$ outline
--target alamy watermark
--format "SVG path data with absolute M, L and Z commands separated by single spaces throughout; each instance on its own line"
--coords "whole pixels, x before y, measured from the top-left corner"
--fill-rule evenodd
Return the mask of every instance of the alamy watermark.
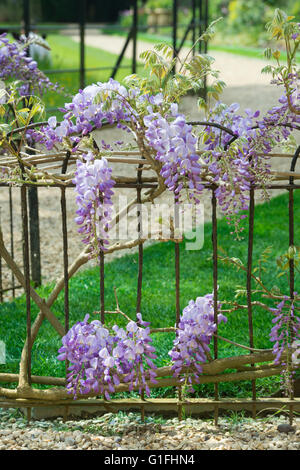
M 120 216 L 117 224 L 112 224 L 109 233 L 109 240 L 127 240 L 138 239 L 164 241 L 169 240 L 178 241 L 185 240 L 185 250 L 199 250 L 203 247 L 204 239 L 204 209 L 203 204 L 170 204 L 166 202 L 161 203 L 143 204 L 129 204 L 126 196 L 119 196 L 118 203 L 118 211 Z M 111 205 L 109 209 L 112 213 L 112 221 L 116 215 L 116 210 Z

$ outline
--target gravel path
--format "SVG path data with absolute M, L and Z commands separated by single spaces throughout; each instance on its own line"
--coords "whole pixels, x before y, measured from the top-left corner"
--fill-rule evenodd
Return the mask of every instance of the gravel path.
M 219 51 L 208 51 L 210 55 L 215 58 L 214 69 L 220 71 L 220 77 L 227 85 L 222 96 L 222 101 L 228 104 L 235 102 L 239 102 L 243 108 L 251 107 L 253 109 L 259 109 L 264 112 L 275 104 L 281 93 L 278 87 L 269 85 L 270 81 L 270 75 L 265 74 L 261 74 L 261 69 L 269 63 L 262 59 L 251 58 Z M 86 45 L 94 47 L 116 54 L 120 54 L 126 38 L 120 36 L 100 34 L 88 34 L 88 31 L 85 36 Z M 137 58 L 143 52 L 153 48 L 153 45 L 149 42 L 137 40 Z M 132 42 L 130 42 L 124 56 L 130 59 L 132 56 Z M 184 59 L 190 48 L 183 47 L 179 58 Z M 71 35 L 72 39 L 76 42 L 80 41 L 79 35 Z
M 214 68 L 220 71 L 222 78 L 228 86 L 266 85 L 269 83 L 269 76 L 260 74 L 262 67 L 268 63 L 263 60 L 256 59 L 218 51 L 209 51 L 209 54 L 215 58 Z M 114 54 L 119 54 L 123 48 L 126 38 L 121 36 L 100 34 L 89 34 L 88 31 L 85 35 L 85 41 L 86 45 L 101 49 Z M 154 48 L 150 42 L 139 40 L 137 42 L 137 59 L 140 55 L 144 51 Z M 130 59 L 132 58 L 132 40 L 126 50 L 124 56 Z M 190 49 L 187 47 L 183 47 L 180 54 L 180 58 L 184 60 Z M 80 38 L 77 34 L 70 37 L 76 42 L 80 42 Z
M 300 450 L 300 418 L 296 418 L 291 430 L 287 424 L 289 433 L 279 431 L 286 422 L 285 416 L 253 420 L 233 413 L 231 419 L 223 417 L 219 418 L 219 427 L 214 427 L 212 420 L 194 419 L 189 418 L 179 423 L 177 418 L 165 419 L 154 417 L 146 417 L 143 424 L 139 415 L 131 413 L 127 415 L 121 413 L 115 414 L 109 413 L 97 418 L 63 422 L 61 418 L 50 421 L 41 420 L 32 422 L 28 425 L 24 417 L 17 411 L 12 409 L 6 410 L 0 410 L 0 450 L 106 450 L 110 451 L 123 450 L 251 450 Z

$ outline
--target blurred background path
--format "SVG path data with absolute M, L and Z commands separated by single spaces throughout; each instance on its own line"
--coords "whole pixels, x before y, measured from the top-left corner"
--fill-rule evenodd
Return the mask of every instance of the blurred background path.
M 269 63 L 262 59 L 257 59 L 229 53 L 217 51 L 208 51 L 208 54 L 215 58 L 214 68 L 220 72 L 220 78 L 225 82 L 227 86 L 222 96 L 222 101 L 228 104 L 239 101 L 242 109 L 245 108 L 259 109 L 263 112 L 275 105 L 282 92 L 278 87 L 270 85 L 270 75 L 261 74 L 261 69 Z M 121 36 L 102 34 L 87 33 L 85 37 L 86 45 L 104 50 L 114 54 L 119 54 L 125 42 L 125 38 Z M 154 45 L 149 42 L 137 40 L 137 57 L 146 50 L 153 49 Z M 195 113 L 198 113 L 196 105 L 196 99 L 188 97 L 184 100 L 188 102 L 187 107 L 190 111 L 191 117 L 195 118 Z M 125 57 L 129 59 L 132 57 L 132 44 L 131 42 L 125 52 Z M 189 47 L 183 47 L 180 57 L 184 58 L 189 51 Z M 79 35 L 72 35 L 71 37 L 75 42 L 79 42 Z

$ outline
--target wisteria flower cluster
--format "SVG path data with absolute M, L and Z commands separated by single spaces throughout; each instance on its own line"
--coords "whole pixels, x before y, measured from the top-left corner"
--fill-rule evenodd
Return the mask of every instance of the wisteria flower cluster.
M 287 296 L 286 299 L 281 301 L 274 309 L 270 309 L 275 316 L 272 321 L 274 325 L 271 331 L 270 336 L 271 341 L 274 342 L 273 351 L 275 358 L 274 363 L 279 364 L 283 353 L 286 349 L 290 347 L 291 342 L 291 335 L 293 335 L 294 340 L 300 340 L 300 318 L 295 312 L 295 302 L 292 302 L 291 305 L 286 305 L 289 299 Z
M 88 86 L 81 90 L 73 97 L 72 102 L 68 103 L 60 110 L 63 114 L 63 118 L 61 122 L 57 122 L 56 117 L 49 118 L 48 125 L 40 128 L 40 130 L 28 130 L 27 136 L 35 141 L 45 145 L 48 150 L 52 150 L 55 144 L 63 142 L 64 138 L 69 137 L 72 144 L 72 151 L 76 152 L 76 145 L 80 143 L 82 138 L 96 129 L 100 129 L 105 124 L 116 124 L 120 128 L 127 129 L 127 125 L 134 117 L 134 112 L 128 101 L 130 93 L 126 88 L 114 79 L 111 79 L 105 83 L 100 82 Z M 132 89 L 131 94 L 135 94 Z
M 192 131 L 192 126 L 187 124 L 185 116 L 178 113 L 178 108 L 177 104 L 173 104 L 170 108 L 173 120 L 169 121 L 159 113 L 152 113 L 144 117 L 144 123 L 146 127 L 145 136 L 149 145 L 157 152 L 155 158 L 162 163 L 161 173 L 168 189 L 174 192 L 176 198 L 179 202 L 180 194 L 185 188 L 187 190 L 188 200 L 199 204 L 199 196 L 203 188 L 200 175 L 201 171 L 201 166 L 198 161 L 199 158 L 196 152 L 196 148 L 197 140 Z
M 274 106 L 263 118 L 259 119 L 260 111 L 253 112 L 249 109 L 245 109 L 245 117 L 238 113 L 239 107 L 237 103 L 227 106 L 218 102 L 208 117 L 212 124 L 207 126 L 201 133 L 206 151 L 203 156 L 204 161 L 213 176 L 212 181 L 216 184 L 215 195 L 222 210 L 229 220 L 234 220 L 236 232 L 238 232 L 239 224 L 244 215 L 238 215 L 242 211 L 248 209 L 249 194 L 250 186 L 260 184 L 263 189 L 271 178 L 271 168 L 269 154 L 275 146 L 287 140 L 293 130 L 300 122 L 300 116 L 290 111 L 288 100 L 285 93 L 279 100 L 279 106 Z M 295 79 L 293 92 L 290 98 L 295 107 L 299 107 L 300 94 L 297 88 Z M 221 124 L 222 130 L 213 124 Z M 268 197 L 266 190 L 264 195 Z
M 213 336 L 217 329 L 217 325 L 222 321 L 226 323 L 227 319 L 221 312 L 217 316 L 217 324 L 214 319 L 213 294 L 208 294 L 202 297 L 198 297 L 195 301 L 191 300 L 187 306 L 183 310 L 178 327 L 173 349 L 169 353 L 173 363 L 172 369 L 175 377 L 180 377 L 180 381 L 186 383 L 192 392 L 192 386 L 193 380 L 197 382 L 202 371 L 201 365 L 207 361 L 207 355 L 210 351 L 209 345 Z M 218 309 L 221 307 L 218 302 Z
M 273 326 L 270 333 L 270 340 L 274 343 L 273 347 L 274 361 L 275 364 L 281 364 L 283 367 L 282 373 L 283 381 L 282 385 L 287 395 L 293 381 L 293 377 L 295 373 L 294 368 L 297 364 L 298 360 L 300 333 L 300 318 L 295 308 L 296 304 L 295 300 L 292 301 L 287 297 L 274 308 L 270 309 L 274 316 L 272 320 Z M 296 291 L 293 295 L 297 296 Z M 284 352 L 285 354 L 283 359 Z
M 138 389 L 140 394 L 143 390 L 147 395 L 151 393 L 147 382 L 156 383 L 156 367 L 153 361 L 156 357 L 155 350 L 151 343 L 149 323 L 142 320 L 141 314 L 137 314 L 137 321 L 130 321 L 124 329 L 115 325 L 110 332 L 98 319 L 88 323 L 89 315 L 85 317 L 83 321 L 75 324 L 62 339 L 63 346 L 59 350 L 58 360 L 68 360 L 70 364 L 67 379 L 67 391 L 73 394 L 75 399 L 80 394 L 98 393 L 104 395 L 106 399 L 110 399 L 110 393 L 114 392 L 117 385 L 122 381 L 129 384 L 129 390 Z
M 97 320 L 89 321 L 89 315 L 85 316 L 84 320 L 75 324 L 62 339 L 62 346 L 59 350 L 58 360 L 65 360 L 70 363 L 67 378 L 67 390 L 76 397 L 80 394 L 100 393 L 110 400 L 110 395 L 120 383 L 127 383 L 129 392 L 136 388 L 140 394 L 143 390 L 149 397 L 151 384 L 158 384 L 156 377 L 156 366 L 153 361 L 156 357 L 150 334 L 150 323 L 143 321 L 142 316 L 138 312 L 136 321 L 129 321 L 125 329 L 115 325 L 110 330 Z M 208 294 L 188 303 L 183 312 L 177 329 L 173 348 L 169 353 L 173 363 L 172 367 L 173 375 L 180 382 L 187 381 L 192 392 L 193 377 L 196 382 L 202 372 L 201 364 L 207 362 L 207 354 L 210 350 L 209 345 L 217 327 L 214 319 L 213 294 Z M 220 313 L 217 316 L 217 324 L 228 319 Z
M 111 176 L 112 170 L 109 166 L 105 158 L 95 160 L 92 153 L 89 152 L 83 155 L 83 161 L 77 160 L 77 169 L 75 173 L 73 182 L 75 183 L 76 201 L 78 208 L 76 212 L 77 216 L 75 220 L 79 227 L 78 232 L 84 235 L 83 242 L 91 248 L 90 256 L 99 256 L 100 250 L 104 250 L 107 243 L 109 225 L 111 220 L 112 212 L 112 197 L 113 193 L 112 189 L 115 183 Z
M 21 81 L 18 87 L 19 95 L 24 96 L 32 92 L 38 92 L 41 96 L 45 90 L 50 88 L 55 89 L 59 86 L 58 85 L 54 85 L 39 69 L 36 61 L 29 56 L 26 51 L 27 46 L 26 42 L 10 42 L 6 33 L 0 34 L 0 79 L 4 81 L 13 79 Z

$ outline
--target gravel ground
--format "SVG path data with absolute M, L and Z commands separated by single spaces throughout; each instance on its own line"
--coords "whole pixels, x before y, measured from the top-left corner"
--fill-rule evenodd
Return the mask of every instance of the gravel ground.
M 300 417 L 296 418 L 290 433 L 278 431 L 287 420 L 284 416 L 267 418 L 254 420 L 235 413 L 229 418 L 219 417 L 219 424 L 216 428 L 211 420 L 195 419 L 189 418 L 179 423 L 177 418 L 169 419 L 147 416 L 142 424 L 139 414 L 109 413 L 97 418 L 63 422 L 61 418 L 51 421 L 39 420 L 27 424 L 25 418 L 16 410 L 11 409 L 5 410 L 0 410 L 0 450 L 106 450 L 110 451 L 121 450 L 249 450 L 300 450 Z

